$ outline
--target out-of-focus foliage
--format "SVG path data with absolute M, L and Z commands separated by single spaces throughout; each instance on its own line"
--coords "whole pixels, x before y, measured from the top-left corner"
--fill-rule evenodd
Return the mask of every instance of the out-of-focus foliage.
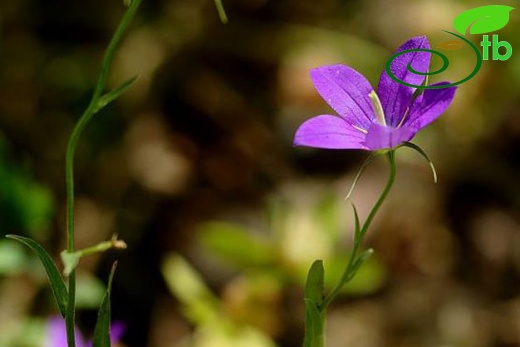
M 10 157 L 7 144 L 0 134 L 0 181 L 2 185 L 0 192 L 0 210 L 1 232 L 2 235 L 21 232 L 26 233 L 38 238 L 48 227 L 53 213 L 54 207 L 53 199 L 50 191 L 45 187 L 33 180 L 29 175 L 28 170 L 15 163 Z
M 4 240 L 0 240 L 0 275 L 6 275 L 19 273 L 27 268 L 27 259 L 25 251 L 20 245 L 13 245 L 12 241 Z
M 120 260 L 113 288 L 113 317 L 128 324 L 123 345 L 156 347 L 189 345 L 202 335 L 199 323 L 184 315 L 185 303 L 170 292 L 160 265 L 169 254 L 181 254 L 197 271 L 226 319 L 235 327 L 253 329 L 280 347 L 300 346 L 303 333 L 304 307 L 302 281 L 313 260 L 324 259 L 327 287 L 338 275 L 336 262 L 347 255 L 354 223 L 350 204 L 343 199 L 366 153 L 293 148 L 291 140 L 298 125 L 312 116 L 332 112 L 313 88 L 308 73 L 312 67 L 340 62 L 362 72 L 374 86 L 389 54 L 409 37 L 426 34 L 434 47 L 452 37 L 441 30 L 454 30 L 453 19 L 465 10 L 491 3 L 473 0 L 320 0 L 222 0 L 230 22 L 222 24 L 213 0 L 145 0 L 119 52 L 109 82 L 111 89 L 137 73 L 141 76 L 128 92 L 101 112 L 78 144 L 76 166 L 76 215 L 77 247 L 83 248 L 110 238 L 116 231 L 129 247 L 125 252 L 82 258 L 78 271 L 106 280 L 113 259 Z M 410 346 L 498 347 L 519 345 L 520 280 L 520 156 L 520 62 L 519 9 L 514 9 L 506 26 L 493 33 L 511 44 L 514 52 L 508 61 L 484 61 L 479 74 L 459 87 L 453 104 L 443 116 L 413 140 L 426 150 L 438 169 L 439 183 L 434 185 L 423 158 L 407 148 L 397 151 L 397 183 L 367 236 L 375 254 L 356 281 L 330 309 L 326 324 L 327 346 L 405 347 Z M 0 2 L 0 124 L 3 140 L 0 150 L 0 223 L 2 233 L 16 233 L 37 238 L 56 259 L 65 247 L 64 151 L 73 125 L 88 100 L 97 75 L 102 52 L 122 12 L 122 1 L 4 0 Z M 0 243 L 0 269 L 13 265 L 0 275 L 0 345 L 12 347 L 37 346 L 43 335 L 43 321 L 55 311 L 48 288 L 34 257 L 10 241 Z M 352 195 L 362 219 L 375 201 L 388 173 L 384 161 L 374 160 Z M 430 81 L 459 80 L 475 66 L 470 47 L 445 52 L 451 61 L 448 71 Z M 95 319 L 94 297 L 79 315 L 79 326 L 91 337 Z M 222 334 L 221 325 L 203 336 Z M 480 35 L 468 35 L 479 48 Z M 516 7 L 517 2 L 506 0 L 499 4 Z M 104 292 L 98 282 L 95 297 Z
M 165 259 L 162 269 L 169 288 L 172 292 L 182 303 L 187 316 L 198 327 L 193 337 L 181 345 L 200 347 L 223 347 L 227 346 L 234 347 L 246 346 L 257 347 L 275 347 L 274 343 L 264 334 L 244 322 L 233 320 L 224 309 L 217 299 L 206 286 L 200 275 L 180 256 L 172 254 Z
M 348 261 L 349 250 L 352 240 L 344 241 L 345 235 L 341 233 L 345 223 L 340 221 L 339 210 L 346 205 L 342 197 L 329 193 L 317 198 L 316 202 L 309 204 L 298 202 L 296 197 L 290 197 L 285 203 L 281 203 L 281 193 L 277 201 L 272 202 L 270 209 L 277 210 L 266 230 L 247 230 L 237 224 L 226 222 L 211 222 L 200 225 L 197 233 L 201 239 L 201 244 L 220 259 L 228 262 L 235 268 L 249 274 L 261 273 L 281 282 L 297 283 L 303 287 L 310 263 L 317 258 L 325 260 L 326 271 L 325 290 L 331 290 L 341 276 Z M 376 256 L 362 267 L 357 277 L 342 290 L 347 293 L 367 294 L 378 290 L 383 282 L 385 269 Z M 353 230 L 353 226 L 344 229 Z

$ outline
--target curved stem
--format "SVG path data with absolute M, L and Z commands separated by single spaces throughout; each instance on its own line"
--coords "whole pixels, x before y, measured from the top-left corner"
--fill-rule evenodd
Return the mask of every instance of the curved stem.
M 125 12 L 105 52 L 99 77 L 91 100 L 87 108 L 76 124 L 68 143 L 66 154 L 66 177 L 67 209 L 67 251 L 71 253 L 75 251 L 74 236 L 74 181 L 73 166 L 75 149 L 80 136 L 93 115 L 99 110 L 99 102 L 105 89 L 108 76 L 116 49 L 126 29 L 130 23 L 141 1 L 142 0 L 132 0 Z M 67 343 L 69 347 L 75 347 L 75 302 L 76 288 L 75 271 L 73 270 L 69 276 L 69 292 L 66 319 Z
M 388 179 L 384 189 L 376 203 L 370 212 L 361 230 L 361 239 L 363 238 L 367 231 L 373 219 L 377 213 L 380 207 L 386 198 L 390 191 L 392 187 L 395 180 L 396 173 L 395 156 L 395 151 L 391 150 L 387 154 L 390 166 L 390 170 Z
M 325 298 L 323 302 L 320 306 L 320 312 L 323 312 L 326 308 L 339 293 L 345 284 L 349 282 L 356 274 L 359 267 L 357 266 L 358 262 L 358 255 L 362 241 L 368 230 L 373 220 L 390 191 L 395 180 L 396 173 L 395 156 L 395 150 L 390 150 L 387 155 L 390 165 L 390 170 L 387 182 L 381 194 L 368 215 L 360 230 L 355 231 L 360 233 L 355 238 L 353 249 L 347 266 L 340 280 L 336 286 Z

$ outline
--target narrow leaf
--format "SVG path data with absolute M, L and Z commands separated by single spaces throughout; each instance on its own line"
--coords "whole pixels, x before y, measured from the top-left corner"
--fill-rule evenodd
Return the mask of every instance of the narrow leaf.
M 104 95 L 100 98 L 98 102 L 95 110 L 94 113 L 96 113 L 123 94 L 124 93 L 136 82 L 139 76 L 134 76 L 120 85 L 120 86 Z
M 323 301 L 324 275 L 323 260 L 314 261 L 309 270 L 306 282 L 305 291 L 305 328 L 304 347 L 318 347 L 322 346 L 323 340 L 323 317 L 319 310 L 319 306 Z
M 509 12 L 515 8 L 513 7 L 502 5 L 487 5 L 485 6 L 477 7 L 460 13 L 454 20 L 453 25 L 458 32 L 465 35 L 468 30 L 470 34 L 484 34 L 498 30 L 506 26 L 509 21 Z
M 351 205 L 353 209 L 355 225 L 354 240 L 355 244 L 357 244 L 361 242 L 362 235 L 361 232 L 360 221 L 357 209 L 353 203 L 351 201 Z
M 314 261 L 309 270 L 306 282 L 305 291 L 305 299 L 311 300 L 313 302 L 317 305 L 320 305 L 323 299 L 324 277 L 324 269 L 322 259 Z
M 110 330 L 111 315 L 110 300 L 111 291 L 113 279 L 117 265 L 117 262 L 115 262 L 112 267 L 109 277 L 107 288 L 106 292 L 101 304 L 98 312 L 98 316 L 94 332 L 93 343 L 93 347 L 111 347 Z
M 50 282 L 51 287 L 53 294 L 62 316 L 65 317 L 67 309 L 68 292 L 62 277 L 55 263 L 45 249 L 32 239 L 16 235 L 6 235 L 6 237 L 19 241 L 27 246 L 37 255 L 45 269 Z
M 317 307 L 313 301 L 309 299 L 305 299 L 305 331 L 303 347 L 323 347 L 323 342 L 324 322 L 323 315 L 319 311 Z
M 428 163 L 431 169 L 433 177 L 434 183 L 438 183 L 438 178 L 437 173 L 435 167 L 433 163 L 429 157 L 423 149 L 417 145 L 414 144 L 410 142 L 405 142 L 404 141 L 403 146 L 410 148 L 416 151 L 424 157 Z

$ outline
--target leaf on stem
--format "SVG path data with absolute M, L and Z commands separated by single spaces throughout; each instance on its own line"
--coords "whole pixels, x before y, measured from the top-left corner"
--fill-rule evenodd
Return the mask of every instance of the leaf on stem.
M 111 291 L 113 279 L 117 265 L 117 262 L 115 262 L 112 267 L 109 277 L 107 288 L 106 292 L 101 304 L 98 312 L 98 316 L 94 332 L 93 343 L 93 347 L 111 347 L 110 330 L 111 315 L 110 300 Z
M 106 251 L 110 249 L 126 249 L 127 247 L 126 243 L 122 240 L 118 239 L 116 234 L 114 234 L 110 241 L 105 241 L 93 246 L 73 252 L 69 252 L 68 250 L 64 250 L 61 254 L 61 258 L 64 265 L 64 275 L 69 276 L 72 271 L 76 268 L 79 262 L 82 257 Z
M 305 291 L 305 298 L 314 302 L 316 305 L 320 305 L 323 299 L 324 279 L 324 269 L 322 259 L 314 261 L 309 270 L 306 282 Z
M 359 213 L 358 215 L 357 209 L 353 202 L 352 202 L 349 200 L 353 209 L 355 226 L 354 238 L 354 242 L 355 244 L 359 244 L 361 241 L 362 236 L 360 224 Z
M 313 301 L 309 299 L 305 299 L 305 333 L 303 347 L 323 347 L 323 328 L 324 322 L 323 315 L 319 311 L 317 307 Z
M 115 89 L 105 94 L 101 97 L 97 103 L 94 113 L 98 112 L 107 105 L 111 102 L 115 100 L 128 90 L 137 80 L 139 76 L 136 75 L 123 83 Z
M 68 292 L 62 277 L 55 263 L 45 249 L 34 240 L 24 237 L 16 235 L 6 235 L 6 237 L 19 241 L 27 246 L 37 255 L 45 269 L 50 282 L 53 294 L 62 316 L 65 317 L 67 310 L 67 304 Z
M 321 346 L 323 331 L 323 318 L 319 308 L 323 301 L 324 279 L 324 269 L 322 259 L 314 261 L 309 270 L 306 282 L 305 291 L 305 321 L 306 319 L 305 329 L 304 347 L 314 347 Z

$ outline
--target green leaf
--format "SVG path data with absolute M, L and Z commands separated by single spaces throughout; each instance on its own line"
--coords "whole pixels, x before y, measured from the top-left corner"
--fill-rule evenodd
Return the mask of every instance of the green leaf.
M 324 323 L 323 316 L 320 312 L 319 307 L 323 301 L 324 279 L 324 269 L 322 259 L 314 261 L 309 270 L 306 282 L 305 291 L 305 330 L 304 347 L 317 347 L 322 346 L 323 340 L 323 325 Z
M 465 35 L 468 30 L 470 34 L 482 34 L 492 32 L 500 29 L 506 26 L 509 21 L 509 12 L 515 8 L 513 7 L 502 5 L 489 5 L 485 6 L 477 7 L 463 12 L 454 19 L 453 25 L 458 32 Z
M 117 262 L 115 262 L 112 267 L 109 277 L 107 288 L 106 292 L 101 304 L 98 312 L 98 316 L 96 324 L 94 331 L 93 343 L 93 347 L 111 347 L 110 330 L 111 315 L 110 298 L 113 279 L 117 265 Z
M 46 270 L 56 302 L 63 317 L 66 315 L 67 309 L 68 292 L 62 277 L 56 265 L 48 253 L 38 243 L 31 239 L 25 237 L 14 235 L 6 235 L 6 237 L 19 241 L 29 247 L 38 257 Z
M 314 261 L 309 270 L 306 282 L 305 291 L 305 299 L 311 300 L 313 302 L 317 305 L 321 304 L 323 300 L 324 280 L 324 269 L 322 259 Z
M 125 82 L 115 89 L 102 96 L 99 100 L 96 106 L 94 113 L 96 113 L 123 94 L 125 92 L 136 82 L 139 76 L 134 76 Z
M 362 236 L 363 236 L 361 232 L 360 221 L 357 209 L 353 203 L 351 201 L 351 205 L 353 209 L 355 225 L 354 239 L 354 243 L 357 244 L 359 244 L 362 240 Z
M 303 347 L 323 347 L 323 342 L 324 322 L 323 315 L 319 311 L 316 305 L 313 301 L 309 299 L 305 299 L 305 333 Z

